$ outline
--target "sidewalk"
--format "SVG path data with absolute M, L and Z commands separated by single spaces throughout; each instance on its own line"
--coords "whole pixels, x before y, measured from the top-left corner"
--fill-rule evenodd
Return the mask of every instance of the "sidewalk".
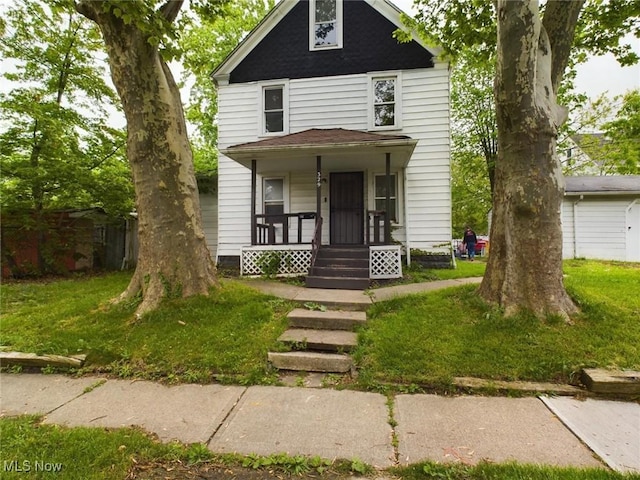
M 118 427 L 136 425 L 156 434 L 162 441 L 203 442 L 216 453 L 314 455 L 330 459 L 359 459 L 380 469 L 425 460 L 474 464 L 482 460 L 499 463 L 508 461 L 564 466 L 612 468 L 619 471 L 640 472 L 640 404 L 595 400 L 580 401 L 568 398 L 511 398 L 471 396 L 445 397 L 434 395 L 396 395 L 390 403 L 385 395 L 374 393 L 325 389 L 257 386 L 183 385 L 170 387 L 146 381 L 109 380 L 97 377 L 72 378 L 56 375 L 2 373 L 0 377 L 0 415 L 43 414 L 47 423 L 75 426 Z
M 511 461 L 559 466 L 610 468 L 622 472 L 640 472 L 640 404 L 590 399 L 583 401 L 565 397 L 515 398 L 469 396 L 445 397 L 434 395 L 397 395 L 390 400 L 382 394 L 317 388 L 268 387 L 262 386 L 182 385 L 170 387 L 146 381 L 130 381 L 93 377 L 73 378 L 57 375 L 1 373 L 0 378 L 0 416 L 43 414 L 47 423 L 75 426 L 115 427 L 136 425 L 156 434 L 162 441 L 201 442 L 217 453 L 306 455 L 334 459 L 358 459 L 379 469 L 423 461 L 478 463 L 483 460 L 497 463 Z M 308 289 L 276 282 L 249 280 L 244 283 L 263 292 L 303 303 L 311 302 L 365 309 L 374 302 L 419 292 L 478 282 L 479 277 L 379 288 L 368 292 L 339 290 Z

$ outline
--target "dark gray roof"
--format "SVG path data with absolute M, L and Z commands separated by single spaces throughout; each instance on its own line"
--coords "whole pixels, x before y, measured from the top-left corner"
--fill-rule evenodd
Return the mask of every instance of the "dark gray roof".
M 565 177 L 565 193 L 569 195 L 582 194 L 627 194 L 640 193 L 640 175 L 617 175 L 615 176 L 569 176 Z

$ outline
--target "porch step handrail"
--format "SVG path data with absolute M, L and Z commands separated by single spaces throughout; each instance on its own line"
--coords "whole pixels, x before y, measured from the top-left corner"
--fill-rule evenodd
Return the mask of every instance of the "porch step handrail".
M 310 264 L 310 269 L 314 266 L 321 243 L 323 218 L 319 217 L 316 222 L 313 239 L 312 240 L 312 254 Z

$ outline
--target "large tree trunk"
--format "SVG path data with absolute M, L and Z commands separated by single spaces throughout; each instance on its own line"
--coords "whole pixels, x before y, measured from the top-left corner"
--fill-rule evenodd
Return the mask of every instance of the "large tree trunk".
M 556 103 L 556 94 L 568 57 L 582 1 L 548 1 L 543 24 L 536 0 L 499 0 L 497 4 L 498 26 L 498 60 L 495 87 L 498 133 L 498 158 L 496 163 L 491 234 L 491 251 L 486 272 L 479 290 L 482 297 L 503 307 L 507 316 L 521 310 L 530 310 L 540 317 L 550 314 L 559 314 L 566 318 L 578 311 L 563 286 L 562 256 L 562 236 L 560 212 L 564 189 L 561 166 L 556 153 L 557 128 L 566 120 L 566 111 Z
M 142 292 L 143 299 L 136 313 L 141 314 L 155 308 L 164 296 L 189 296 L 199 294 L 208 294 L 209 288 L 217 283 L 215 268 L 206 243 L 201 220 L 198 192 L 179 90 L 168 67 L 156 47 L 149 40 L 150 34 L 140 30 L 136 24 L 140 19 L 127 24 L 109 10 L 105 11 L 101 1 L 84 1 L 77 4 L 78 11 L 98 24 L 102 32 L 107 49 L 112 78 L 122 102 L 127 122 L 127 154 L 131 166 L 135 188 L 138 219 L 139 250 L 136 270 L 128 287 L 118 300 L 131 298 Z M 183 1 L 167 2 L 162 11 L 168 21 L 174 20 Z

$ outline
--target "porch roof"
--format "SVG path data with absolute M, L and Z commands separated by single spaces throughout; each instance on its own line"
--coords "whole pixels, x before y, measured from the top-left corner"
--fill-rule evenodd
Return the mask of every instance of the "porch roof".
M 330 169 L 337 165 L 344 167 L 347 161 L 352 166 L 359 164 L 365 166 L 384 162 L 386 152 L 391 154 L 391 163 L 393 167 L 405 167 L 409 161 L 418 141 L 406 135 L 391 135 L 338 128 L 322 129 L 315 128 L 296 133 L 268 138 L 258 141 L 234 145 L 220 151 L 228 157 L 249 168 L 252 160 L 256 160 L 260 171 L 271 170 L 275 168 L 283 168 L 282 162 L 287 162 L 287 168 L 315 168 L 315 156 L 322 156 L 323 168 Z

